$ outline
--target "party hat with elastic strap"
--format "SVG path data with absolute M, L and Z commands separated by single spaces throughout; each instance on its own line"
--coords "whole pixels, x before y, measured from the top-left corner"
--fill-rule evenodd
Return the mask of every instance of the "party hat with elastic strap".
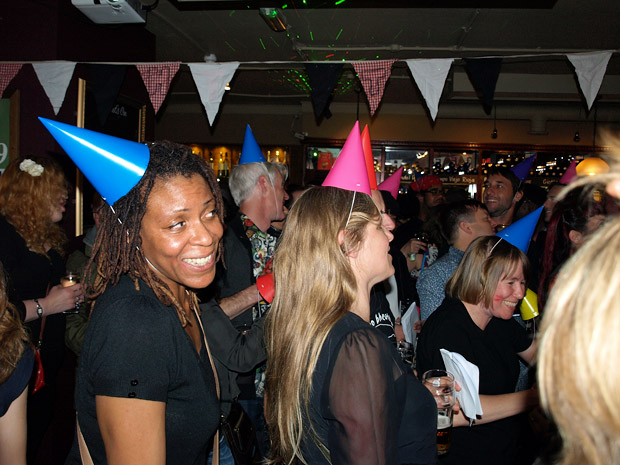
M 533 155 L 511 168 L 511 171 L 519 178 L 522 183 L 528 176 L 534 162 L 536 158 L 536 155 Z
M 521 303 L 520 310 L 521 316 L 524 321 L 526 321 L 536 317 L 539 315 L 537 294 L 528 288 L 524 297 Z
M 390 192 L 393 197 L 397 199 L 400 186 L 401 177 L 403 172 L 404 167 L 401 167 L 396 171 L 380 184 L 379 183 L 378 189 Z
M 248 124 L 246 127 L 245 137 L 239 162 L 239 165 L 258 162 L 268 162 L 263 155 L 261 150 Z
M 577 178 L 577 171 L 576 169 L 577 165 L 577 161 L 573 160 L 561 178 L 559 182 L 562 184 L 566 185 L 570 184 L 573 180 Z
M 361 137 L 366 166 L 368 173 L 370 188 L 372 190 L 376 190 L 377 188 L 376 176 L 374 166 L 374 161 L 372 153 L 372 149 L 368 126 L 366 125 L 362 133 Z
M 359 129 L 359 122 L 356 122 L 347 139 L 338 157 L 324 181 L 322 186 L 335 187 L 355 192 L 359 192 L 371 195 L 368 173 L 366 167 Z
M 126 195 L 141 179 L 147 167 L 150 157 L 150 152 L 146 145 L 132 141 L 126 140 L 89 130 L 39 117 L 40 120 L 59 144 L 82 172 L 110 207 L 120 198 Z
M 527 252 L 530 241 L 542 211 L 544 207 L 541 207 L 500 231 L 495 235 L 505 240 L 525 253 Z

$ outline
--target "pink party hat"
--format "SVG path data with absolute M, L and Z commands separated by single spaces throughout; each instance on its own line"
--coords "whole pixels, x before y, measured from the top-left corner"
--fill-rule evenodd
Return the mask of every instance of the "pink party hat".
M 577 169 L 576 171 L 577 161 L 573 160 L 561 178 L 559 182 L 562 184 L 566 185 L 570 184 L 573 180 L 577 178 Z
M 369 132 L 367 124 L 362 132 L 361 137 L 365 160 L 366 166 L 368 173 L 369 181 L 371 190 L 376 190 L 377 188 L 376 176 L 374 166 L 374 161 L 372 153 L 372 149 Z
M 370 186 L 359 129 L 359 122 L 356 122 L 347 139 L 337 159 L 331 169 L 322 185 L 323 186 L 335 187 L 351 191 L 364 193 L 370 195 Z
M 525 253 L 527 253 L 530 241 L 542 211 L 544 207 L 541 207 L 500 231 L 495 235 L 505 240 Z
M 519 179 L 523 183 L 528 176 L 534 162 L 536 158 L 536 154 L 521 162 L 510 169 Z
M 390 192 L 393 197 L 397 199 L 400 186 L 401 177 L 403 172 L 404 167 L 401 167 L 391 175 L 378 186 L 378 189 Z
M 250 163 L 261 162 L 267 162 L 263 155 L 261 150 L 252 132 L 249 123 L 246 127 L 246 129 L 242 151 L 240 158 L 239 165 Z

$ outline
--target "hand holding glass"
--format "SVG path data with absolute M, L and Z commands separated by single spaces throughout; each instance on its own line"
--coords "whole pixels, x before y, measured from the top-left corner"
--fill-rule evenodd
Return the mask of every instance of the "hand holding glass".
M 80 283 L 80 275 L 74 272 L 70 272 L 61 278 L 60 282 L 63 287 L 70 287 Z M 68 314 L 74 314 L 79 312 L 80 306 L 79 299 L 80 298 L 76 297 L 75 306 L 75 310 L 69 310 L 62 312 Z
M 453 423 L 453 410 L 455 403 L 455 385 L 454 376 L 450 373 L 444 370 L 440 370 L 436 369 L 425 372 L 422 379 L 425 386 L 433 395 L 437 404 L 438 418 L 437 445 L 437 451 L 438 455 L 446 454 L 450 448 L 452 427 Z

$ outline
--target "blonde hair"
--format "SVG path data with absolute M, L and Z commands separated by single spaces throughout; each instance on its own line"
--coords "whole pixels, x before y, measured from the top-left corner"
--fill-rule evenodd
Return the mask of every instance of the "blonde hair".
M 620 262 L 616 252 L 620 250 L 620 218 L 616 218 L 596 232 L 566 263 L 555 282 L 546 308 L 539 351 L 538 372 L 542 404 L 556 421 L 564 441 L 562 464 L 601 464 L 620 463 L 620 372 L 617 359 L 620 352 L 620 306 L 617 302 L 620 285 Z
M 47 256 L 45 249 L 46 245 L 63 255 L 66 237 L 59 225 L 51 222 L 51 214 L 52 208 L 58 205 L 67 195 L 67 186 L 63 171 L 57 163 L 51 159 L 31 156 L 30 159 L 43 167 L 43 173 L 39 176 L 33 176 L 27 172 L 20 169 L 19 165 L 25 159 L 16 159 L 9 163 L 5 171 L 0 178 L 0 212 L 15 228 L 30 250 Z
M 275 297 L 266 322 L 266 333 L 268 361 L 266 377 L 266 417 L 272 440 L 272 462 L 293 463 L 297 460 L 305 463 L 300 447 L 304 431 L 308 432 L 304 417 L 308 418 L 309 404 L 313 375 L 322 346 L 329 332 L 350 308 L 356 297 L 357 289 L 356 280 L 346 252 L 357 248 L 363 239 L 366 225 L 370 222 L 381 223 L 380 214 L 370 196 L 330 187 L 308 189 L 297 201 L 288 216 L 284 231 L 274 257 L 274 269 L 276 288 Z M 342 244 L 338 242 L 340 231 L 344 231 Z
M 620 306 L 617 302 L 617 290 L 620 286 L 620 217 L 616 217 L 593 234 L 564 265 L 555 282 L 545 309 L 538 361 L 538 376 L 542 405 L 554 419 L 564 441 L 560 462 L 564 465 L 604 465 L 620 462 L 620 372 L 617 361 L 620 348 Z M 611 171 L 605 175 L 588 177 L 571 184 L 567 190 L 587 184 L 620 180 L 620 157 L 609 159 Z M 616 151 L 620 154 L 618 139 L 613 139 Z
M 0 385 L 8 379 L 15 369 L 24 351 L 25 345 L 28 341 L 28 337 L 15 308 L 9 303 L 6 290 L 6 283 L 4 270 L 0 262 L 0 367 Z
M 523 267 L 523 272 L 526 282 L 529 275 L 529 262 L 526 256 L 522 251 L 505 240 L 496 236 L 481 236 L 473 241 L 467 249 L 459 265 L 446 284 L 446 295 L 474 305 L 482 303 L 485 307 L 490 307 L 499 282 L 514 271 L 520 263 Z

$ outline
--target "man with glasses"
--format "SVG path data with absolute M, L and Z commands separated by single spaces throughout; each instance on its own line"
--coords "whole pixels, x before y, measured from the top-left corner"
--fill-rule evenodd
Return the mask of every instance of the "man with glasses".
M 417 193 L 417 197 L 420 204 L 420 211 L 418 217 L 422 222 L 427 221 L 432 215 L 436 208 L 445 202 L 445 191 L 441 179 L 434 175 L 426 175 L 411 183 L 410 188 Z

